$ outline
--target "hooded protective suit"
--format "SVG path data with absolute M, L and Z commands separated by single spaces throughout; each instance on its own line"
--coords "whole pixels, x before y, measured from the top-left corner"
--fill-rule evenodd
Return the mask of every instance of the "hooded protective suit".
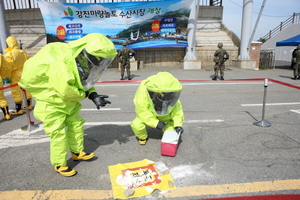
M 2 54 L 0 54 L 0 88 L 4 87 L 3 81 L 2 78 L 3 69 L 5 64 L 5 61 Z M 8 106 L 9 104 L 4 95 L 4 90 L 0 90 L 0 107 L 3 108 Z
M 168 72 L 160 72 L 155 75 L 149 77 L 141 82 L 140 86 L 137 90 L 133 101 L 135 105 L 136 118 L 131 122 L 131 127 L 136 136 L 141 140 L 147 139 L 148 135 L 146 128 L 148 126 L 153 128 L 157 128 L 159 122 L 164 122 L 167 124 L 163 127 L 163 131 L 168 130 L 174 130 L 174 127 L 182 127 L 184 116 L 181 103 L 178 98 L 182 89 L 182 86 L 178 80 Z M 159 109 L 156 108 L 155 104 L 154 94 L 164 94 L 172 94 L 172 97 L 165 107 L 165 109 L 160 107 Z
M 96 104 L 91 95 L 97 96 L 95 88 L 93 86 L 96 80 L 86 86 L 86 82 L 84 82 L 79 72 L 83 67 L 77 62 L 79 54 L 87 54 L 86 52 L 98 58 L 98 60 L 107 60 L 112 61 L 117 53 L 113 44 L 110 40 L 103 35 L 98 33 L 93 33 L 77 40 L 67 43 L 56 42 L 47 44 L 33 57 L 26 62 L 21 80 L 18 84 L 31 93 L 36 101 L 36 105 L 34 111 L 34 116 L 39 120 L 43 122 L 45 133 L 51 137 L 50 144 L 50 149 L 51 163 L 56 166 L 65 166 L 67 161 L 67 149 L 74 153 L 79 153 L 83 151 L 84 147 L 84 136 L 83 125 L 85 121 L 79 115 L 82 105 L 78 102 L 88 97 L 93 100 L 99 109 L 100 105 Z M 107 68 L 110 62 L 107 62 L 103 69 Z M 103 70 L 102 69 L 99 73 L 98 79 Z
M 11 117 L 9 114 L 9 110 L 8 107 L 9 103 L 5 97 L 4 94 L 4 90 L 0 90 L 0 108 L 1 108 L 4 115 L 4 118 L 8 120 L 12 118 Z M 5 65 L 7 66 L 8 65 L 5 61 L 5 60 L 2 55 L 1 53 L 0 55 L 0 88 L 3 88 L 4 86 L 3 81 L 1 77 L 2 77 L 2 73 L 5 71 L 3 70 Z
M 9 64 L 5 66 L 2 74 L 2 78 L 9 78 L 12 85 L 18 83 L 21 78 L 22 73 L 24 64 L 28 59 L 28 55 L 25 51 L 20 49 L 19 44 L 16 39 L 15 37 L 11 36 L 6 39 L 6 41 L 8 48 L 4 50 L 6 53 L 4 56 L 5 61 Z M 22 99 L 22 92 L 19 86 L 16 86 L 11 88 L 12 95 L 17 108 L 17 112 L 21 109 Z M 26 95 L 26 99 L 31 99 L 31 95 L 27 92 Z M 24 114 L 21 110 L 19 114 Z

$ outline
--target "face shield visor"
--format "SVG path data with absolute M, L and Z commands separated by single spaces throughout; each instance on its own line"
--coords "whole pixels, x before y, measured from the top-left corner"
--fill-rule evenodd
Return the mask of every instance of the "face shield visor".
M 154 112 L 156 112 L 157 115 L 164 115 L 168 114 L 172 111 L 174 106 L 178 100 L 180 95 L 180 92 L 156 92 L 148 91 L 148 92 L 153 104 L 153 108 Z
M 87 89 L 88 89 L 92 88 L 103 72 L 109 65 L 112 62 L 113 58 L 104 58 L 96 56 L 89 54 L 84 48 L 75 59 L 80 78 L 83 87 Z

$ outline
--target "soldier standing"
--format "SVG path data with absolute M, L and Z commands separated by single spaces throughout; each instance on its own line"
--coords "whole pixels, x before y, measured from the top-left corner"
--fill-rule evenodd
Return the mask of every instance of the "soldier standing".
M 133 49 L 127 47 L 128 43 L 129 42 L 125 41 L 123 43 L 123 48 L 119 50 L 118 57 L 121 64 L 121 79 L 119 80 L 124 80 L 124 75 L 125 69 L 126 69 L 128 80 L 131 80 L 130 73 L 130 60 L 134 55 L 135 53 Z
M 224 80 L 225 60 L 226 61 L 229 57 L 229 55 L 226 50 L 221 47 L 223 47 L 223 43 L 218 43 L 218 45 L 217 45 L 219 49 L 215 51 L 214 56 L 214 60 L 215 64 L 214 69 L 214 78 L 211 80 L 217 80 L 218 75 L 218 71 L 220 71 L 220 80 Z
M 295 80 L 300 79 L 300 45 L 298 45 L 296 49 L 293 51 L 292 58 L 293 56 L 292 60 L 294 64 L 293 65 L 294 70 L 293 71 L 294 77 L 293 79 Z

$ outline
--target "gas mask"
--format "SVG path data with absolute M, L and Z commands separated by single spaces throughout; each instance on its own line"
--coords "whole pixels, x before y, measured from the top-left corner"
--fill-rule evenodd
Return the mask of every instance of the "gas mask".
M 100 77 L 103 72 L 109 65 L 112 62 L 113 58 L 104 58 L 96 56 L 89 54 L 84 48 L 75 59 L 80 78 L 83 87 L 87 89 L 87 90 L 93 87 L 96 82 Z
M 160 115 L 164 115 L 168 114 L 172 111 L 174 106 L 178 100 L 180 95 L 180 92 L 156 92 L 148 91 L 148 92 L 153 104 L 153 109 L 156 114 Z

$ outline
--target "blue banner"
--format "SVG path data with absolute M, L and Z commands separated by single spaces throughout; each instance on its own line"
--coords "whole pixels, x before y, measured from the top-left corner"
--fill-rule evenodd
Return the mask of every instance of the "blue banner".
M 187 27 L 192 4 L 194 0 L 164 0 L 159 2 L 155 1 L 123 2 L 111 3 L 68 3 L 56 2 L 38 1 L 41 12 L 44 20 L 47 38 L 47 42 L 67 42 L 78 39 L 90 33 L 101 33 L 107 36 L 115 45 L 117 50 L 122 48 L 122 44 L 125 40 L 129 42 L 129 47 L 135 49 L 144 48 L 167 47 L 187 47 Z

